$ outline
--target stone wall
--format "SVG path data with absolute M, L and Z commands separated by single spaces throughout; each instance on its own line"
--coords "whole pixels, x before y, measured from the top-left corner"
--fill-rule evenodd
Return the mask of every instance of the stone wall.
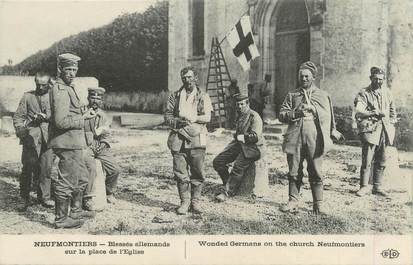
M 10 115 L 15 112 L 22 97 L 24 93 L 31 90 L 35 90 L 36 86 L 35 87 L 34 76 L 0 76 L 0 117 L 4 115 Z M 98 80 L 93 77 L 80 77 L 75 79 L 75 85 L 80 88 L 80 97 L 84 104 L 87 104 L 87 87 L 94 87 L 98 86 Z
M 369 70 L 371 66 L 380 66 L 386 68 L 388 75 L 387 84 L 396 96 L 406 95 L 398 102 L 398 106 L 410 107 L 412 102 L 411 87 L 412 79 L 407 67 L 412 64 L 413 58 L 412 54 L 413 50 L 412 27 L 407 21 L 411 21 L 406 10 L 411 10 L 411 1 L 384 0 L 380 1 L 372 0 L 358 0 L 336 1 L 331 0 L 327 2 L 324 25 L 325 55 L 323 61 L 325 73 L 324 78 L 321 83 L 321 87 L 329 92 L 332 96 L 334 104 L 338 106 L 347 106 L 351 105 L 355 95 L 358 91 L 369 84 Z
M 177 90 L 181 85 L 179 70 L 186 65 L 192 65 L 199 71 L 199 83 L 201 88 L 205 89 L 211 46 L 212 38 L 216 36 L 220 42 L 232 28 L 244 12 L 248 10 L 248 6 L 246 1 L 232 0 L 209 0 L 205 1 L 205 37 L 204 42 L 205 56 L 191 56 L 191 47 L 192 25 L 188 21 L 191 15 L 190 10 L 190 0 L 170 0 L 169 5 L 169 62 L 168 87 L 170 91 Z M 248 82 L 248 72 L 243 72 L 236 59 L 233 55 L 228 43 L 225 40 L 221 45 L 230 73 L 231 77 L 239 80 L 245 90 Z
M 386 68 L 388 75 L 387 83 L 397 99 L 398 106 L 413 109 L 413 77 L 411 73 L 413 58 L 413 28 L 412 24 L 413 0 L 305 0 L 309 11 L 311 43 L 311 57 L 320 67 L 320 87 L 328 91 L 332 96 L 334 105 L 341 107 L 350 106 L 357 92 L 370 83 L 369 76 L 369 70 L 372 65 Z M 255 1 L 227 0 L 205 0 L 205 56 L 195 57 L 190 56 L 190 34 L 191 28 L 189 24 L 190 12 L 190 0 L 171 0 L 169 12 L 170 25 L 169 34 L 169 90 L 177 90 L 180 86 L 179 69 L 184 66 L 190 64 L 200 70 L 200 86 L 205 86 L 208 65 L 210 53 L 211 37 L 216 36 L 221 40 L 237 21 L 248 9 L 248 4 Z M 270 61 L 271 52 L 256 59 L 252 64 L 251 72 L 243 72 L 226 41 L 223 41 L 222 47 L 232 78 L 238 79 L 241 88 L 245 88 L 248 82 L 262 81 L 265 71 L 264 65 Z M 273 10 L 278 1 L 272 0 L 257 0 L 252 18 L 254 26 L 260 25 L 264 28 L 256 29 L 256 38 L 260 51 L 265 49 L 266 38 L 273 38 L 270 33 L 269 26 L 260 20 L 269 9 Z

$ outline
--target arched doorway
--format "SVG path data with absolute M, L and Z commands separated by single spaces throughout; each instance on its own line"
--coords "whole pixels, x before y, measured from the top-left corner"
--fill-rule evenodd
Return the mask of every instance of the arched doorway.
M 271 18 L 271 24 L 275 26 L 273 47 L 274 55 L 274 102 L 276 106 L 277 116 L 282 103 L 288 91 L 296 88 L 298 84 L 297 72 L 300 64 L 310 59 L 310 33 L 308 19 L 308 14 L 305 0 L 280 0 L 276 9 Z

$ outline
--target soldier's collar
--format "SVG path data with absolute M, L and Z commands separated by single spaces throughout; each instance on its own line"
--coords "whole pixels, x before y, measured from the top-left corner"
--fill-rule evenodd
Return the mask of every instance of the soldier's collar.
M 313 84 L 308 88 L 306 89 L 301 86 L 300 85 L 299 91 L 302 93 L 304 93 L 304 91 L 308 91 L 308 92 L 312 91 L 311 92 L 317 89 L 317 87 Z
M 202 93 L 201 89 L 197 86 L 196 87 L 196 95 L 200 95 Z M 181 94 L 184 89 L 185 91 L 185 87 L 184 86 L 181 86 L 180 90 L 179 88 L 179 96 Z
M 58 79 L 57 77 L 56 83 L 62 84 L 62 85 L 74 87 L 73 81 L 70 85 L 66 84 L 60 77 Z

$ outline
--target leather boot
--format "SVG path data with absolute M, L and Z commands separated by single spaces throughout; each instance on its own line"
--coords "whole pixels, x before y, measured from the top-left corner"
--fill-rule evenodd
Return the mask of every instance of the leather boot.
M 189 209 L 191 202 L 190 184 L 185 182 L 178 182 L 177 184 L 179 196 L 180 196 L 181 203 L 179 207 L 177 209 L 177 214 L 182 215 L 186 215 Z
M 57 199 L 56 197 L 55 202 L 55 227 L 56 229 L 61 228 L 77 228 L 83 225 L 84 222 L 81 220 L 74 219 L 68 216 L 69 207 L 70 199 Z
M 196 185 L 192 184 L 191 185 L 191 208 L 192 212 L 197 213 L 202 213 L 202 210 L 200 206 L 200 201 L 202 193 L 203 184 Z
M 229 178 L 229 174 L 228 170 L 221 170 L 217 171 L 217 172 L 220 177 L 222 181 L 224 186 L 227 184 Z
M 313 214 L 318 215 L 323 214 L 322 206 L 323 196 L 323 183 L 321 182 L 317 182 L 319 183 L 312 183 L 310 184 L 312 193 L 313 201 Z
M 384 174 L 384 167 L 379 167 L 374 169 L 373 180 L 373 185 L 372 194 L 378 195 L 380 196 L 387 197 L 388 195 L 385 191 L 381 189 L 381 185 Z
M 369 188 L 366 186 L 361 186 L 359 190 L 356 193 L 356 194 L 358 197 L 362 197 L 368 194 L 369 192 Z
M 368 186 L 370 173 L 370 169 L 369 172 L 369 174 L 366 174 L 365 169 L 362 169 L 360 173 L 360 189 L 356 192 L 356 196 L 362 197 L 366 195 L 370 192 Z
M 95 216 L 95 212 L 93 211 L 84 211 L 82 208 L 83 192 L 79 191 L 74 191 L 72 194 L 72 201 L 71 206 L 70 217 L 74 219 L 89 218 L 94 218 Z
M 285 212 L 297 212 L 298 207 L 299 195 L 299 190 L 301 186 L 301 182 L 295 180 L 291 178 L 290 177 L 289 184 L 289 201 L 284 205 L 280 208 L 280 211 Z
M 27 197 L 22 198 L 22 201 L 20 205 L 17 209 L 19 212 L 25 212 L 31 204 L 30 198 L 29 196 Z

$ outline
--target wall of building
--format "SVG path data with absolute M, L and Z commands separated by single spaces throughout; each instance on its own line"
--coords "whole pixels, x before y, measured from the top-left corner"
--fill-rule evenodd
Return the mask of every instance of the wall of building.
M 309 10 L 311 43 L 311 60 L 315 61 L 320 67 L 320 87 L 326 90 L 332 95 L 333 103 L 337 106 L 351 106 L 355 94 L 370 83 L 369 76 L 369 70 L 371 66 L 380 66 L 386 68 L 388 75 L 388 84 L 392 91 L 398 99 L 398 105 L 413 108 L 412 89 L 413 77 L 410 73 L 413 59 L 413 32 L 412 28 L 413 0 L 327 0 L 323 1 L 313 0 L 307 0 L 307 5 Z M 225 35 L 235 24 L 244 12 L 248 10 L 248 1 L 230 0 L 205 0 L 205 56 L 196 58 L 189 56 L 189 44 L 190 28 L 188 28 L 189 6 L 189 0 L 170 0 L 169 63 L 169 90 L 175 90 L 180 87 L 179 69 L 185 65 L 192 64 L 200 70 L 200 86 L 205 86 L 212 37 L 216 36 L 221 40 Z M 243 72 L 226 41 L 223 41 L 222 47 L 232 78 L 238 79 L 242 89 L 249 82 L 262 81 L 264 74 L 262 66 L 268 58 L 258 58 L 252 63 L 251 72 Z M 273 6 L 276 1 L 258 0 L 256 7 L 265 7 L 259 12 L 265 12 L 269 6 Z M 272 37 L 262 35 L 266 28 L 256 31 L 260 33 L 256 40 L 262 51 L 263 39 Z
M 398 106 L 411 106 L 412 101 L 411 88 L 407 89 L 412 80 L 405 66 L 411 65 L 413 60 L 412 53 L 413 49 L 412 28 L 408 21 L 408 10 L 412 10 L 408 0 L 404 1 L 386 0 L 379 1 L 375 0 L 356 0 L 338 1 L 328 0 L 326 8 L 323 35 L 325 42 L 325 55 L 323 62 L 325 72 L 324 79 L 321 83 L 322 88 L 329 91 L 336 106 L 350 106 L 356 92 L 369 84 L 369 70 L 371 66 L 377 66 L 384 67 L 388 74 L 387 84 L 396 96 L 406 95 L 398 102 Z M 407 11 L 404 15 L 401 10 Z
M 181 85 L 179 70 L 186 65 L 193 65 L 199 72 L 199 83 L 201 88 L 205 89 L 211 49 L 212 38 L 217 36 L 220 42 L 248 8 L 246 1 L 232 0 L 209 0 L 205 1 L 205 38 L 204 43 L 205 51 L 205 55 L 195 57 L 191 55 L 191 51 L 190 42 L 192 34 L 191 26 L 187 21 L 190 16 L 190 0 L 170 0 L 169 7 L 169 67 L 168 86 L 170 91 L 177 90 Z M 248 72 L 243 72 L 236 58 L 234 57 L 227 41 L 223 41 L 221 47 L 232 78 L 238 79 L 240 84 L 246 88 L 249 79 Z

